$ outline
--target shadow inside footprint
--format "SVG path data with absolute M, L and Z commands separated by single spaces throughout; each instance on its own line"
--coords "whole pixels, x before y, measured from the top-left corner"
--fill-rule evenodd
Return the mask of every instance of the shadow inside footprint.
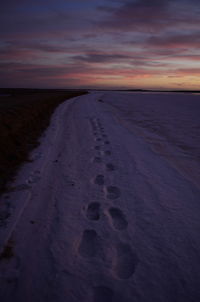
M 120 194 L 120 189 L 117 187 L 113 186 L 109 186 L 106 188 L 107 194 L 106 196 L 107 198 L 113 200 L 111 199 L 116 199 L 120 197 L 121 193 Z
M 93 161 L 96 163 L 101 163 L 102 161 L 101 157 L 95 157 Z
M 103 185 L 104 183 L 104 176 L 102 175 L 97 175 L 94 182 L 96 183 L 94 184 Z
M 111 163 L 107 163 L 109 164 L 106 164 L 107 171 L 114 171 L 115 170 L 115 166 Z
M 94 257 L 97 253 L 98 252 L 99 240 L 98 236 L 95 230 L 85 230 L 82 236 L 82 238 L 79 247 L 79 252 L 81 256 L 86 257 Z
M 100 150 L 100 146 L 95 146 L 95 150 Z
M 111 143 L 109 141 L 105 141 L 105 142 L 103 143 L 107 145 Z
M 113 290 L 110 289 L 110 288 L 102 286 L 98 286 L 100 287 L 95 287 L 93 290 L 93 302 L 112 302 L 113 295 L 113 293 L 114 295 Z
M 109 214 L 112 220 L 113 227 L 118 230 L 123 230 L 127 228 L 128 224 L 127 220 L 126 220 L 125 216 L 121 210 L 117 208 L 113 207 L 109 209 Z
M 138 263 L 138 259 L 136 255 L 133 252 L 131 248 L 128 244 L 122 243 L 117 247 L 117 259 L 116 263 L 114 267 L 114 271 L 119 279 L 127 279 L 131 277 L 135 271 L 136 267 Z
M 90 203 L 88 206 L 87 210 L 86 215 L 89 220 L 99 220 L 100 216 L 100 204 L 97 202 L 92 202 L 94 203 Z

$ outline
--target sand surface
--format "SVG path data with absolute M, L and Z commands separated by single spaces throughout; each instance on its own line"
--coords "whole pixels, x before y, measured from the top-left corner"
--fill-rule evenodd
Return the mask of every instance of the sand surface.
M 59 106 L 53 116 L 50 126 L 41 139 L 41 145 L 31 153 L 32 162 L 23 166 L 9 192 L 1 197 L 0 220 L 0 245 L 1 251 L 7 246 L 12 255 L 0 259 L 0 300 L 4 302 L 47 302 L 196 302 L 200 301 L 200 221 L 199 130 L 200 96 L 179 94 L 154 94 L 107 92 L 93 92 L 88 95 L 78 97 L 67 101 Z

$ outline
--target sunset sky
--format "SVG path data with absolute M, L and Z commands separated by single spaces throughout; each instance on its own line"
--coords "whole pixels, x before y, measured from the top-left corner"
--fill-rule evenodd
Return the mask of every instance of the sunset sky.
M 0 87 L 71 88 L 139 88 L 162 89 L 200 89 L 200 0 L 86 0 L 75 0 L 71 1 L 63 0 L 7 0 L 0 4 L 0 61 Z

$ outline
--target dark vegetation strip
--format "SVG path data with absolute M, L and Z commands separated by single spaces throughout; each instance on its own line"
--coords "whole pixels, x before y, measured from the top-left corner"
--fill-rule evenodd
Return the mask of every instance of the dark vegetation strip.
M 0 89 L 0 194 L 7 190 L 6 186 L 8 182 L 13 179 L 20 164 L 28 160 L 28 156 L 31 150 L 39 144 L 38 140 L 42 133 L 47 127 L 49 124 L 51 116 L 57 106 L 67 99 L 87 93 L 86 91 L 59 90 L 23 89 Z

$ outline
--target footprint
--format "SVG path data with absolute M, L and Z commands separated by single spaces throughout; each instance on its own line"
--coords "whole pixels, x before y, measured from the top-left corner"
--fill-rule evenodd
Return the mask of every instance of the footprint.
M 93 290 L 93 302 L 112 302 L 113 295 L 113 293 L 114 295 L 113 290 L 108 287 L 102 286 L 97 286 L 99 287 L 94 287 Z
M 93 161 L 97 163 L 101 163 L 102 161 L 101 157 L 94 157 L 94 160 Z
M 39 177 L 40 174 L 41 173 L 36 171 L 32 173 L 29 177 L 27 181 L 28 184 L 36 183 L 39 179 L 40 181 L 40 175 Z
M 135 271 L 136 267 L 138 263 L 138 259 L 136 255 L 133 252 L 131 248 L 128 244 L 124 243 L 120 243 L 117 248 L 117 257 L 116 262 L 113 268 L 114 271 L 118 278 L 123 279 L 127 279 L 131 277 Z
M 104 176 L 102 175 L 97 175 L 94 182 L 96 183 L 94 184 L 103 185 L 104 183 Z
M 95 146 L 95 150 L 100 150 L 100 146 Z
M 100 204 L 97 202 L 93 202 L 89 204 L 87 210 L 86 215 L 89 220 L 99 220 L 100 216 Z
M 115 170 L 115 166 L 111 163 L 107 163 L 109 164 L 106 164 L 107 171 L 114 171 Z
M 13 187 L 9 187 L 8 190 L 10 192 L 14 192 L 26 190 L 30 189 L 32 187 L 28 184 L 20 184 L 18 185 Z
M 81 256 L 86 257 L 93 257 L 97 254 L 99 243 L 99 238 L 95 230 L 85 230 L 83 233 L 81 241 L 79 247 L 79 252 Z
M 108 136 L 105 134 L 103 134 L 102 137 L 106 138 Z
M 101 138 L 97 138 L 96 141 L 101 141 L 102 139 Z
M 104 152 L 106 156 L 107 155 L 110 156 L 111 155 L 111 151 L 108 150 Z
M 106 197 L 109 199 L 111 199 L 111 200 L 119 198 L 121 194 L 120 191 L 120 189 L 118 187 L 114 186 L 108 186 L 106 189 L 107 193 Z
M 104 144 L 110 144 L 110 142 L 109 141 L 105 141 Z
M 128 224 L 127 220 L 126 220 L 125 216 L 121 210 L 117 208 L 113 207 L 109 209 L 109 214 L 112 220 L 113 227 L 118 230 L 123 230 L 127 228 Z

